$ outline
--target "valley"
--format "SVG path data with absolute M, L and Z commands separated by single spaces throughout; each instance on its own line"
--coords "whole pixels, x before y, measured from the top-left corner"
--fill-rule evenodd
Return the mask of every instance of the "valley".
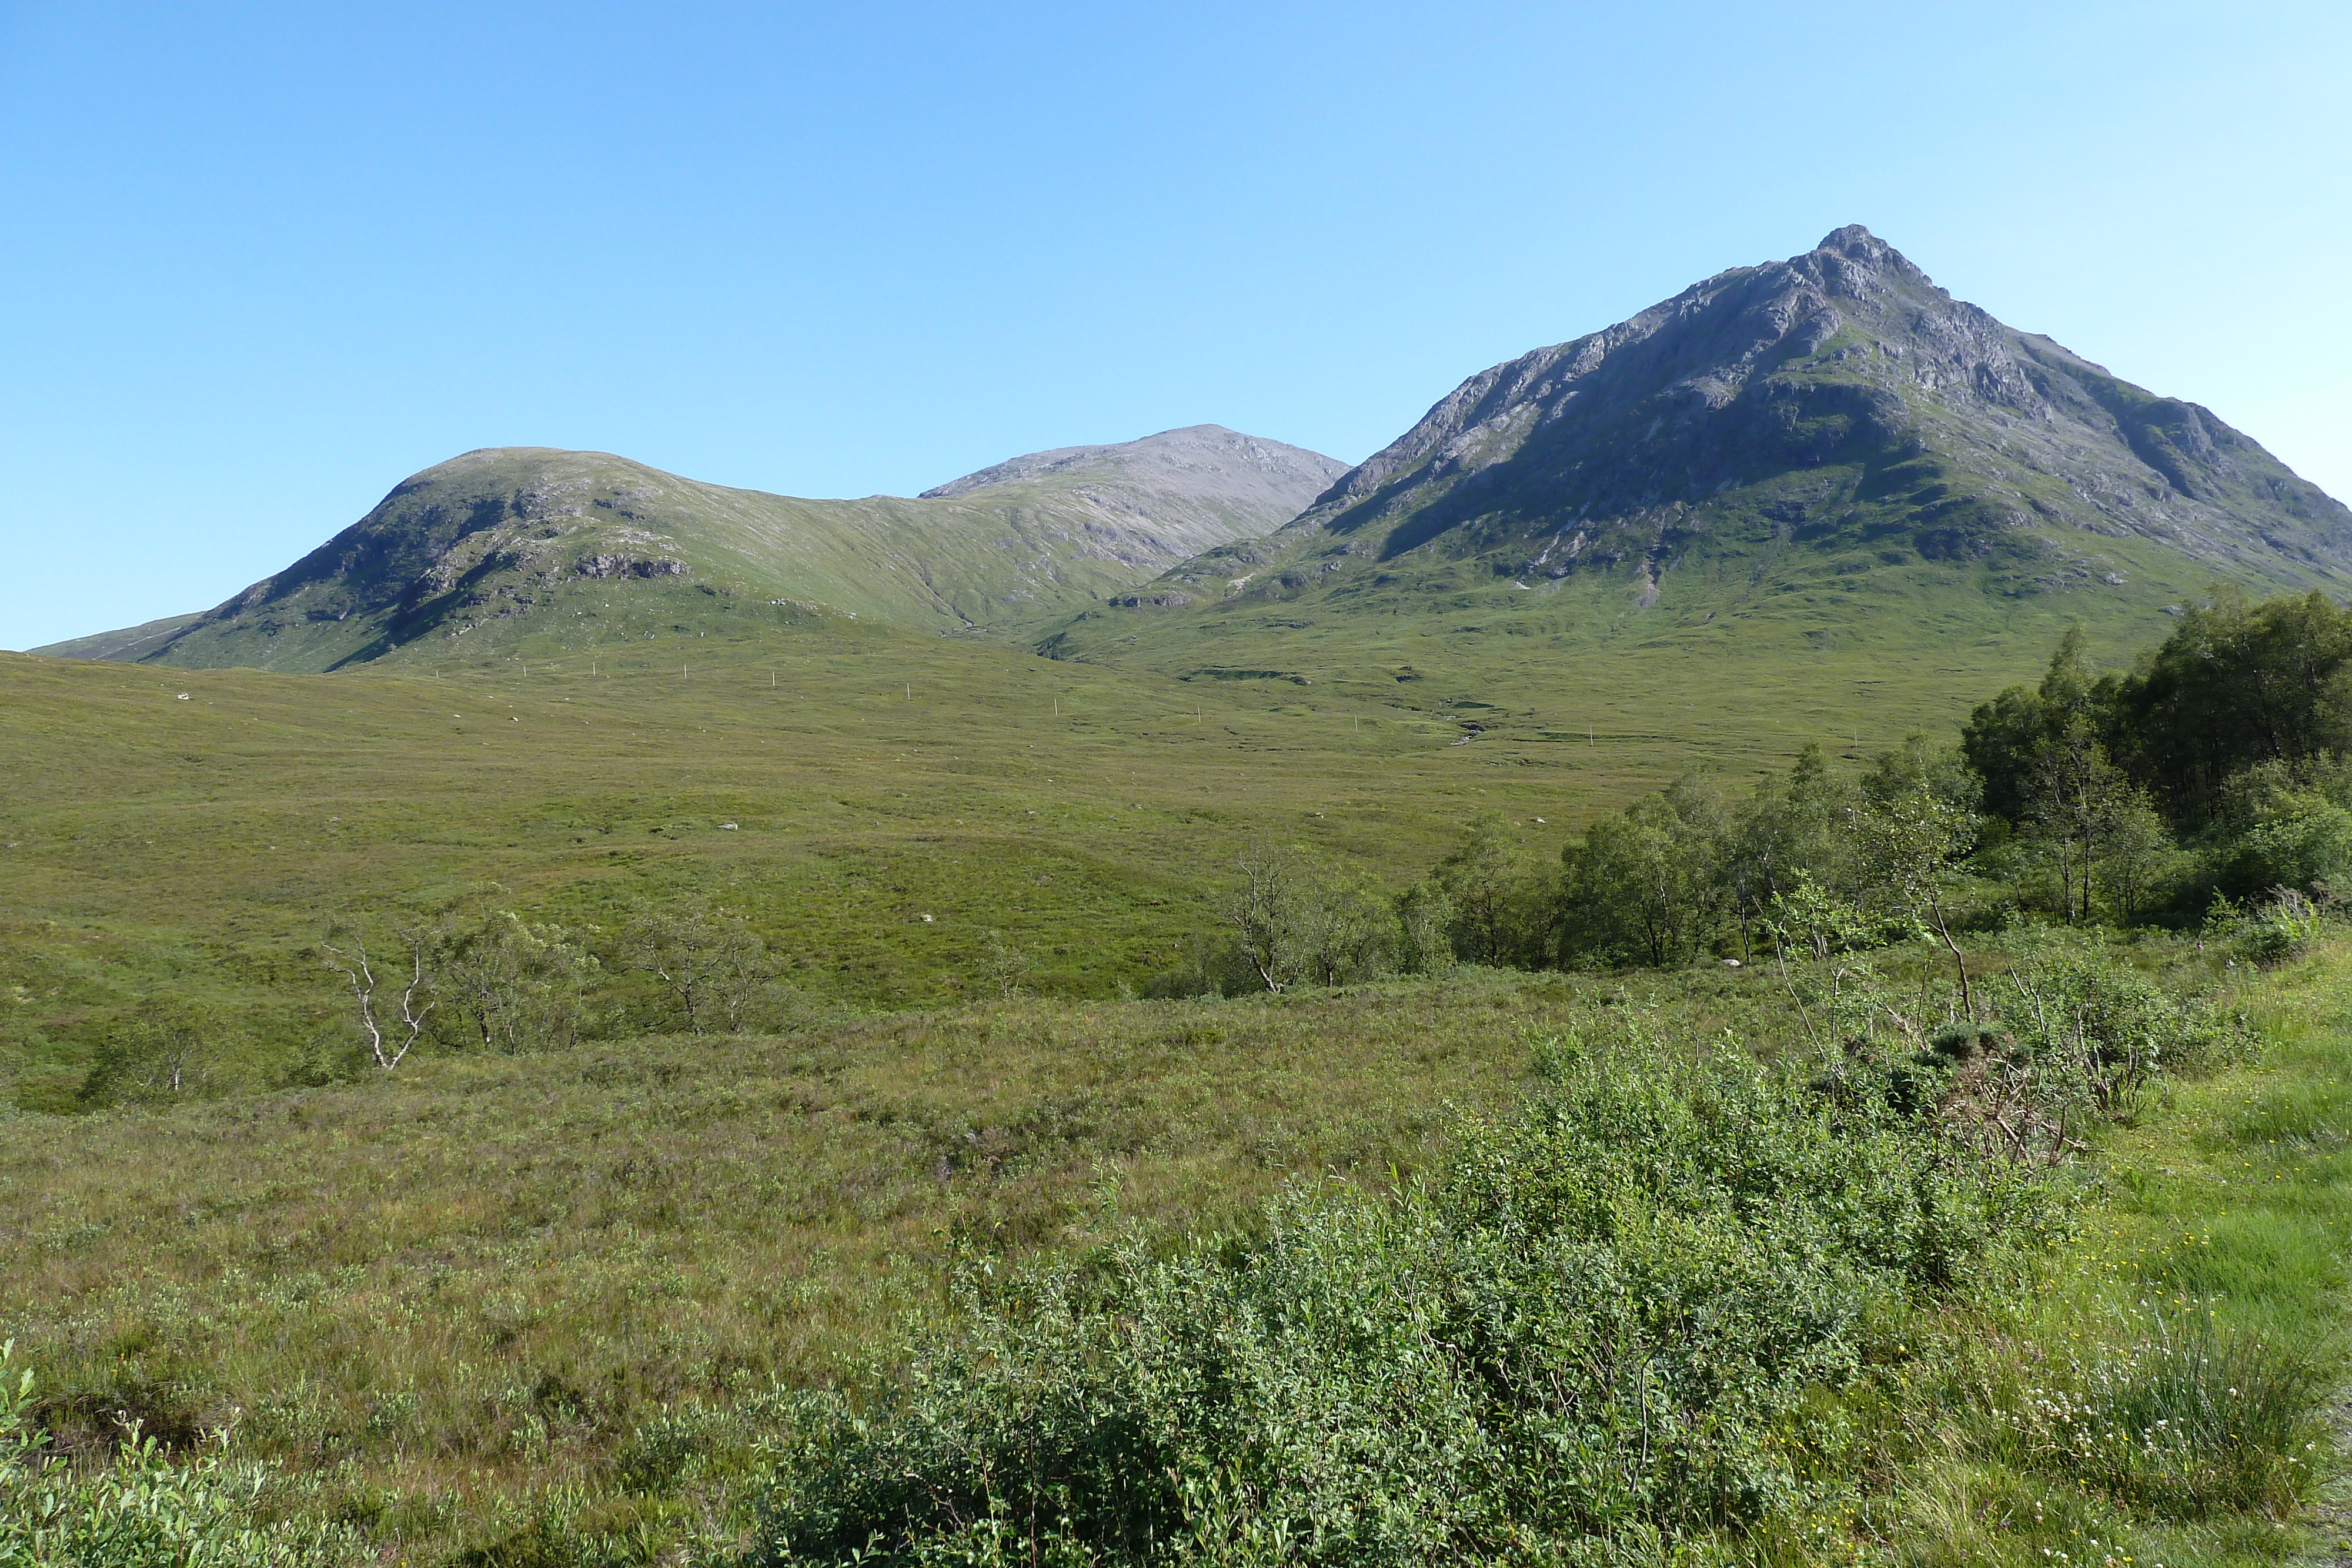
M 356 525 L 218 607 L 0 658 L 0 1330 L 36 1374 L 0 1424 L 0 1563 L 28 1490 L 259 1465 L 205 1517 L 254 1534 L 222 1562 L 522 1565 L 988 1564 L 2283 1563 L 2309 1544 L 2352 1223 L 2344 1201 L 2345 879 L 2352 876 L 2352 515 L 2233 429 L 1954 299 L 1864 229 L 1790 259 L 1723 272 L 1624 322 L 1478 373 L 1361 465 L 1211 425 L 1019 456 L 914 497 L 809 501 L 705 485 L 605 454 L 485 448 L 412 476 Z

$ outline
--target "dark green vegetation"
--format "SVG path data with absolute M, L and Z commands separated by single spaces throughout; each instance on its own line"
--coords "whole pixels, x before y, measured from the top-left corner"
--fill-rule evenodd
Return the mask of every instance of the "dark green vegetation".
M 772 1561 L 845 1561 L 855 1548 L 908 1562 L 1643 1562 L 1675 1541 L 1686 1560 L 1803 1560 L 1867 1548 L 1849 1522 L 1874 1467 L 1899 1477 L 1968 1412 L 1986 1364 L 1969 1348 L 2077 1208 L 2079 1184 L 2045 1154 L 2011 1148 L 1982 1058 L 1926 1090 L 1917 1034 L 1887 1016 L 1893 971 L 1848 970 L 1821 1004 L 1840 1044 L 1828 1054 L 1739 1029 L 1772 1017 L 1738 988 L 1716 989 L 1726 1027 L 1708 1042 L 1654 1034 L 1654 1012 L 1621 1002 L 1577 1034 L 1530 1037 L 1546 1084 L 1506 1115 L 1469 1117 L 1442 1169 L 1383 1197 L 1297 1195 L 1268 1207 L 1264 1235 L 1155 1258 L 1131 1244 L 1000 1284 L 973 1272 L 961 1310 L 918 1344 L 912 1367 L 848 1410 L 812 1401 L 768 1502 Z M 2160 1455 L 2123 1454 L 2116 1490 L 2189 1517 L 2293 1501 L 2301 1445 L 2315 1433 L 2313 1370 L 2190 1312 L 2247 1387 L 2131 1387 L 2161 1429 L 2209 1392 L 2229 1408 L 2231 1431 L 2202 1427 Z M 2233 1030 L 2177 1009 L 2129 968 L 2085 953 L 2013 954 L 2013 983 L 2051 1005 L 2122 1027 L 2024 1045 L 2042 1109 L 2073 1103 L 2084 1132 L 2139 1085 L 2116 1060 L 2136 1030 L 2194 1074 L 2231 1060 Z M 2147 1353 L 2159 1378 L 2177 1372 L 2163 1343 Z M 1937 1386 L 1923 1410 L 1904 1386 L 1924 1376 Z M 1891 992 L 1916 1005 L 1925 987 L 1907 976 Z
M 2352 872 L 2352 618 L 2322 595 L 2252 604 L 2233 599 L 2189 612 L 2179 631 L 2128 672 L 2096 675 L 2070 637 L 2037 688 L 2013 687 L 1975 711 L 1964 734 L 1964 751 L 1984 783 L 1986 806 L 2016 841 L 2009 859 L 2036 864 L 2057 889 L 2050 905 L 2071 918 L 2101 900 L 2127 918 L 2137 909 L 2201 909 L 2214 894 L 2242 899 L 2282 888 L 2332 902 Z M 2196 853 L 2174 853 L 2171 834 Z
M 644 1039 L 520 1058 L 428 1054 L 389 1078 L 141 1113 L 19 1120 L 7 1135 L 5 1299 L 20 1359 L 40 1368 L 30 1414 L 85 1462 L 124 1414 L 178 1448 L 227 1425 L 237 1461 L 277 1460 L 259 1515 L 331 1522 L 417 1563 L 730 1561 L 739 1546 L 932 1540 L 929 1561 L 1027 1562 L 1032 1541 L 1087 1539 L 1122 1561 L 1148 1532 L 1195 1561 L 1508 1561 L 1636 1559 L 1667 1539 L 1739 1561 L 2026 1562 L 2096 1539 L 2166 1563 L 2274 1562 L 2293 1540 L 2267 1521 L 2308 1493 L 2315 1385 L 2333 1367 L 2286 1354 L 2330 1321 L 2351 1229 L 2337 1138 L 2347 1021 L 2333 943 L 2243 994 L 2271 1045 L 2252 1066 L 2228 1003 L 2180 1009 L 2161 987 L 2211 985 L 2222 957 L 2147 943 L 2116 956 L 2024 940 L 1970 948 L 2024 1051 L 1994 1056 L 1916 1040 L 1953 1003 L 1932 952 L 1792 968 L 1832 1051 L 1814 1048 L 1771 970 L 1461 979 L 1219 1003 L 991 1004 L 769 1037 Z M 2092 1162 L 2046 1141 L 2020 1159 L 1999 1124 L 2022 1109 L 2099 1144 Z M 1292 1172 L 1339 1178 L 1270 1198 Z M 2066 1024 L 2035 1032 L 2026 995 Z
M 2065 922 L 2198 926 L 2290 949 L 2352 883 L 2352 614 L 2315 594 L 2256 603 L 2231 598 L 2187 612 L 2176 631 L 2127 672 L 2096 673 L 2070 629 L 2039 685 L 2012 686 L 1974 710 L 1954 750 L 1916 735 L 1856 774 L 1843 776 L 1816 747 L 1741 791 L 1699 771 L 1592 823 L 1554 870 L 1520 854 L 1495 820 L 1485 820 L 1435 873 L 1463 956 L 1520 966 L 1689 963 L 1713 954 L 1754 962 L 1796 944 L 1817 956 L 1915 932 L 1948 947 L 1961 923 L 2034 912 Z

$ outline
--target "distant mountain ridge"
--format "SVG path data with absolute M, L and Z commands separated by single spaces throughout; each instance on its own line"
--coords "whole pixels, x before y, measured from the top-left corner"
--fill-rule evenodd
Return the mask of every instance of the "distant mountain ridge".
M 977 625 L 1015 611 L 1034 613 L 1124 589 L 1210 547 L 1273 530 L 1314 499 L 1346 466 L 1326 456 L 1209 425 L 1170 431 L 1124 444 L 1068 449 L 1014 459 L 917 497 L 812 501 L 703 484 L 605 454 L 517 447 L 472 451 L 409 477 L 362 519 L 304 558 L 209 612 L 35 651 L 161 664 L 323 670 L 372 660 L 420 642 L 547 629 L 550 616 L 568 617 L 582 646 L 633 616 L 677 630 L 697 619 L 695 595 L 785 601 L 805 610 L 944 629 Z
M 1054 655 L 1135 664 L 1186 678 L 1296 680 L 1411 706 L 1441 677 L 1455 702 L 1486 702 L 1507 685 L 1540 702 L 1603 668 L 1591 658 L 1650 650 L 1609 680 L 1650 679 L 1658 649 L 1781 680 L 1834 653 L 1949 683 L 2015 677 L 2070 621 L 2117 649 L 2151 641 L 2168 614 L 2220 587 L 2352 594 L 2352 513 L 2204 407 L 2141 390 L 2055 343 L 1955 298 L 1894 248 L 1856 225 L 1786 260 L 1725 270 L 1616 325 L 1525 354 L 1468 378 L 1388 446 L 1356 466 L 1215 426 L 1192 426 L 1116 445 L 1055 448 L 1008 460 L 912 497 L 814 502 L 706 485 L 605 455 L 507 448 L 470 453 L 405 480 L 357 526 L 204 616 L 79 640 L 46 651 L 163 663 L 320 670 L 430 648 L 577 651 L 673 635 L 756 634 L 758 619 L 815 613 L 1007 637 Z

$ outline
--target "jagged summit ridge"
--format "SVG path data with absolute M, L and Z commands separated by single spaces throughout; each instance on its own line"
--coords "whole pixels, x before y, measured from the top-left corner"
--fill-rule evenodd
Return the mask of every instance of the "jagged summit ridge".
M 1908 476 L 1925 554 L 1986 554 L 2005 528 L 2043 524 L 2157 538 L 2221 567 L 2266 551 L 2340 569 L 2352 560 L 2352 515 L 2203 408 L 2134 388 L 2044 338 L 2017 331 L 1935 285 L 1925 272 L 1862 225 L 1847 225 L 1789 260 L 1722 272 L 1609 329 L 1536 350 L 1469 378 L 1402 437 L 1341 478 L 1295 527 L 1345 536 L 1389 559 L 1473 524 L 1560 537 L 1561 549 L 1580 528 L 1590 544 L 1615 523 L 1664 505 L 1696 509 L 1725 492 L 1795 472 L 1844 466 L 1875 475 L 1925 462 Z

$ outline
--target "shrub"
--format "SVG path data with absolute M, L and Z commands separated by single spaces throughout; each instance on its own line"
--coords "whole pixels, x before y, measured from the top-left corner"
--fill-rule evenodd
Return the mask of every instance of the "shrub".
M 1874 1070 L 1885 1075 L 1885 1093 L 1899 1106 L 1934 1113 L 1986 1154 L 2053 1165 L 2079 1151 L 2090 1129 L 2099 1124 L 2134 1121 L 2168 1074 L 2211 1070 L 2244 1058 L 2253 1040 L 2244 1019 L 2198 999 L 2180 999 L 2113 952 L 2089 943 L 2033 943 L 2009 969 L 1984 986 L 1985 999 L 1997 1010 L 1992 1019 L 1960 1018 L 1939 1029 L 1907 1060 L 1887 1061 L 1853 1050 L 1830 1076 L 1844 1093 L 1868 1092 Z
M 1875 1305 L 1950 1289 L 1996 1239 L 2042 1214 L 2045 1192 L 2035 1175 L 1972 1155 L 1882 1100 L 1838 1101 L 1745 1060 L 1683 1061 L 1555 1040 L 1538 1055 L 1552 1082 L 1513 1114 L 1471 1122 L 1445 1174 L 1386 1198 L 1297 1189 L 1269 1206 L 1262 1241 L 1217 1240 L 1157 1258 L 1138 1241 L 1002 1282 L 978 1268 L 959 1276 L 954 1315 L 921 1328 L 906 1374 L 870 1383 L 865 1400 L 812 1396 L 793 1433 L 773 1448 L 761 1531 L 767 1563 L 1222 1562 L 1413 1564 L 1576 1555 L 1671 1531 L 1703 1532 L 1780 1513 L 1802 1494 L 1788 1443 L 1818 1391 L 1859 1376 Z
M 584 998 L 584 987 L 596 976 L 598 961 L 558 925 L 532 924 L 512 911 L 501 910 L 443 930 L 435 957 L 435 992 L 447 1004 L 443 1017 L 454 1047 L 509 1054 L 572 1045 L 593 1020 Z
M 184 1463 L 174 1460 L 155 1439 L 131 1428 L 109 1466 L 89 1475 L 75 1474 L 61 1459 L 44 1454 L 45 1436 L 26 1424 L 34 1377 L 26 1370 L 12 1390 L 0 1384 L 0 1567 L 70 1564 L 77 1568 L 181 1568 L 199 1562 L 210 1568 L 287 1568 L 341 1561 L 351 1554 L 352 1542 L 325 1527 L 258 1526 L 252 1511 L 267 1481 L 265 1470 L 230 1466 L 225 1458 L 226 1434 L 217 1434 L 208 1451 Z M 13 1343 L 0 1347 L 0 1369 L 12 1358 Z
M 216 1010 L 179 998 L 156 997 L 144 999 L 114 1024 L 101 1043 L 78 1096 L 83 1104 L 164 1103 L 203 1092 L 229 1027 Z
M 2225 897 L 2217 897 L 2208 915 L 2205 927 L 2209 939 L 2217 939 L 2246 960 L 2267 967 L 2299 955 L 2317 934 L 2323 921 L 2316 905 L 2293 888 L 2278 887 L 2251 905 L 2242 907 Z
M 2242 1016 L 2221 1011 L 2203 998 L 2182 998 L 2109 949 L 2091 944 L 2063 944 L 2027 953 L 2010 971 L 2001 1014 L 2027 1057 L 2058 1061 L 2078 1076 L 2083 1090 L 2111 1115 L 2158 1071 L 2207 1071 L 2240 1060 L 2252 1049 L 2252 1036 Z

